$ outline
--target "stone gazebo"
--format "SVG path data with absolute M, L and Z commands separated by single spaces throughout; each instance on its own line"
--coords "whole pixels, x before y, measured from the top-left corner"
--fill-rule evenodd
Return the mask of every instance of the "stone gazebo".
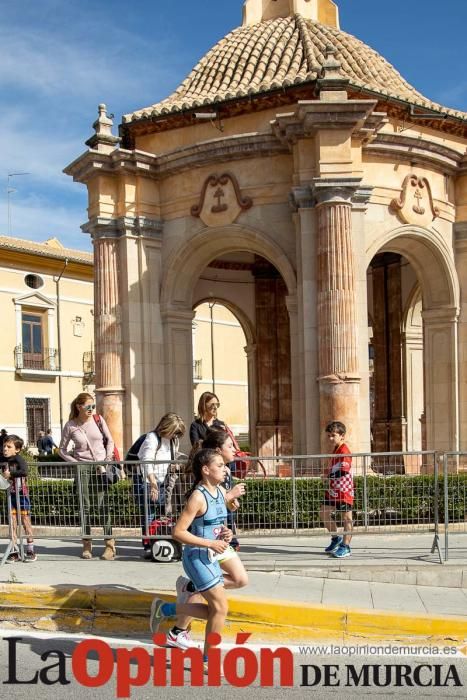
M 334 417 L 349 425 L 352 450 L 467 449 L 467 221 L 466 114 L 435 104 L 418 92 L 379 54 L 339 28 L 337 6 L 330 0 L 245 0 L 242 25 L 212 47 L 170 98 L 123 116 L 119 139 L 111 134 L 112 123 L 101 104 L 88 150 L 64 170 L 89 188 L 89 220 L 83 227 L 93 238 L 96 275 L 95 303 L 97 382 L 100 406 L 119 442 L 127 446 L 135 435 L 153 426 L 164 411 L 176 410 L 189 422 L 193 413 L 192 319 L 194 306 L 209 299 L 225 304 L 236 314 L 245 332 L 249 372 L 250 437 L 253 450 L 263 454 L 317 453 L 323 449 L 322 427 Z

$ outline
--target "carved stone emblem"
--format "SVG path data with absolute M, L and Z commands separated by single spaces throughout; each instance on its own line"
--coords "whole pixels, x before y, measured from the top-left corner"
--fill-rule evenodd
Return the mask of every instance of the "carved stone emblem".
M 209 176 L 205 181 L 203 185 L 199 203 L 191 207 L 191 215 L 198 217 L 208 226 L 213 226 L 226 225 L 234 222 L 242 211 L 249 209 L 253 203 L 251 197 L 242 197 L 237 180 L 233 174 L 225 173 L 220 176 L 214 175 Z
M 406 176 L 402 184 L 401 193 L 400 197 L 391 201 L 390 208 L 396 212 L 403 223 L 409 223 L 427 226 L 440 214 L 439 210 L 434 204 L 430 184 L 426 177 L 420 177 L 412 173 Z

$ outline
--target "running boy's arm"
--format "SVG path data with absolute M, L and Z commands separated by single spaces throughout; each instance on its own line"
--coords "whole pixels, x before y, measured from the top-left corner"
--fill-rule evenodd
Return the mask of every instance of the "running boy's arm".
M 173 536 L 176 540 L 185 544 L 213 549 L 217 553 L 222 553 L 227 549 L 228 543 L 223 540 L 210 540 L 198 537 L 189 532 L 189 528 L 195 518 L 201 515 L 205 512 L 206 503 L 202 495 L 198 491 L 194 491 L 190 497 L 182 513 L 177 521 L 173 530 Z

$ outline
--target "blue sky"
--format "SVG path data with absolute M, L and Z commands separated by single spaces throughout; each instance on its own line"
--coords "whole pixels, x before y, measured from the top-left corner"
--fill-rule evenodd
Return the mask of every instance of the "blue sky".
M 38 241 L 55 235 L 67 246 L 90 250 L 89 238 L 78 228 L 86 220 L 87 190 L 63 174 L 62 169 L 85 150 L 84 142 L 91 134 L 99 102 L 105 102 L 119 125 L 122 114 L 147 106 L 165 97 L 176 88 L 200 57 L 223 36 L 241 23 L 242 0 L 110 0 L 0 0 L 0 234 L 8 234 L 7 191 L 7 173 L 29 172 L 10 179 L 11 235 Z M 466 43 L 467 5 L 466 0 L 418 0 L 411 2 L 404 0 L 337 0 L 342 29 L 356 36 L 377 50 L 399 70 L 408 81 L 428 97 L 445 105 L 467 111 Z

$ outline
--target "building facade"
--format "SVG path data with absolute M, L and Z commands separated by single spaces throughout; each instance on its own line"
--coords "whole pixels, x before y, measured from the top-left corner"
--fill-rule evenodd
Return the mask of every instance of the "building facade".
M 0 389 L 4 405 L 0 413 L 0 426 L 22 437 L 29 446 L 35 447 L 39 430 L 52 429 L 54 440 L 58 444 L 63 424 L 68 420 L 71 400 L 82 390 L 94 392 L 93 343 L 93 259 L 91 254 L 75 250 L 66 249 L 55 239 L 41 243 L 0 236 L 0 304 L 2 319 L 2 342 L 0 346 Z
M 235 315 L 224 304 L 209 301 L 200 304 L 194 309 L 193 332 L 193 358 L 194 408 L 196 413 L 199 398 L 203 392 L 208 391 L 217 394 L 221 405 L 218 412 L 219 417 L 226 422 L 235 434 L 248 442 L 249 424 L 248 401 L 248 369 L 245 348 L 245 337 L 242 327 Z
M 64 170 L 89 190 L 89 219 L 83 228 L 93 237 L 96 278 L 96 374 L 100 406 L 120 444 L 126 443 L 168 409 L 192 416 L 193 309 L 206 300 L 224 302 L 238 319 L 246 338 L 250 443 L 259 454 L 318 453 L 324 448 L 323 428 L 331 418 L 346 422 L 353 451 L 464 448 L 467 432 L 467 304 L 467 225 L 466 114 L 433 103 L 411 86 L 378 53 L 339 28 L 338 7 L 330 0 L 245 0 L 242 25 L 211 48 L 171 97 L 123 117 L 118 138 L 102 104 L 88 149 Z

